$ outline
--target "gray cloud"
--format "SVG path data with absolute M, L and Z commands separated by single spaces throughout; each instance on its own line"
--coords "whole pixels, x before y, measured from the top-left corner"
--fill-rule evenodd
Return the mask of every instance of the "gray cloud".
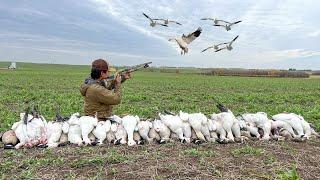
M 185 1 L 179 0 L 173 0 L 169 2 L 164 0 L 151 1 L 147 0 L 136 1 L 84 0 L 77 1 L 73 0 L 56 2 L 52 0 L 35 2 L 31 1 L 5 1 L 0 4 L 0 23 L 4 26 L 0 30 L 0 60 L 14 59 L 18 61 L 27 60 L 42 62 L 50 62 L 55 59 L 54 63 L 88 64 L 96 57 L 104 57 L 110 60 L 114 64 L 130 64 L 147 59 L 154 60 L 156 65 L 177 66 L 220 67 L 248 67 L 270 67 L 277 68 L 276 63 L 282 68 L 295 66 L 303 68 L 311 66 L 316 69 L 320 69 L 320 62 L 314 60 L 319 58 L 319 27 L 316 16 L 320 2 L 315 0 L 304 1 L 290 0 L 279 1 L 273 0 L 252 1 L 248 0 L 241 1 L 231 0 L 226 1 L 214 0 Z M 200 26 L 204 29 L 200 37 L 191 44 L 189 55 L 180 57 L 177 45 L 168 41 L 169 38 L 192 32 Z M 183 26 L 158 27 L 152 28 L 146 18 L 142 15 L 142 11 L 153 17 L 166 17 L 181 22 Z M 212 52 L 200 53 L 201 50 L 212 44 L 230 40 L 238 34 L 239 38 L 234 44 L 234 50 L 216 53 Z M 232 30 L 228 32 L 221 28 L 212 26 L 210 22 L 200 21 L 201 17 L 216 17 L 231 21 L 242 20 L 243 22 L 235 26 Z M 304 64 L 296 60 L 303 59 Z

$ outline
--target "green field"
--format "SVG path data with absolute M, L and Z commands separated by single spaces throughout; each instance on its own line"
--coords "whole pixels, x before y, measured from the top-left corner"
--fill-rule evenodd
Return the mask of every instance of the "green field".
M 155 118 L 159 112 L 165 109 L 177 112 L 181 110 L 189 112 L 197 112 L 201 111 L 207 115 L 218 111 L 214 103 L 214 98 L 229 107 L 236 114 L 250 112 L 264 111 L 271 115 L 282 112 L 293 112 L 301 114 L 310 122 L 314 123 L 320 131 L 320 79 L 316 78 L 307 79 L 234 77 L 206 76 L 191 74 L 189 70 L 187 73 L 134 72 L 134 78 L 123 84 L 123 99 L 121 104 L 114 109 L 114 114 L 136 114 L 146 118 L 150 117 Z M 0 130 L 4 130 L 10 127 L 11 124 L 17 120 L 19 114 L 25 107 L 24 101 L 31 100 L 35 103 L 39 104 L 42 114 L 49 120 L 54 119 L 56 106 L 60 104 L 62 114 L 66 116 L 76 112 L 83 113 L 83 99 L 79 91 L 80 85 L 89 74 L 90 66 L 51 65 L 45 64 L 38 64 L 18 63 L 19 70 L 13 71 L 0 71 Z M 4 66 L 3 62 L 0 67 Z
M 52 149 L 38 149 L 6 150 L 0 149 L 0 179 L 42 178 L 47 179 L 81 178 L 85 177 L 96 179 L 160 179 L 295 179 L 299 177 L 303 179 L 316 179 L 320 177 L 320 166 L 319 157 L 320 145 L 319 140 L 311 140 L 303 143 L 289 142 L 249 142 L 224 145 L 207 143 L 199 146 L 192 144 L 170 143 L 163 145 L 146 145 L 133 147 L 108 145 L 100 147 L 80 147 L 69 146 Z M 243 77 L 226 77 L 195 75 L 189 70 L 178 73 L 163 73 L 156 70 L 152 72 L 146 71 L 134 73 L 134 77 L 123 84 L 123 98 L 122 103 L 114 108 L 114 115 L 133 114 L 148 118 L 157 118 L 157 113 L 166 109 L 175 112 L 181 110 L 189 112 L 202 112 L 208 115 L 219 110 L 215 107 L 214 98 L 229 107 L 236 114 L 248 112 L 265 111 L 270 116 L 284 111 L 298 113 L 304 116 L 306 120 L 315 124 L 320 131 L 320 78 L 298 79 Z M 67 116 L 75 112 L 83 113 L 83 99 L 79 91 L 80 85 L 89 74 L 90 66 L 51 65 L 43 64 L 18 63 L 18 70 L 13 71 L 5 70 L 0 70 L 0 132 L 9 129 L 13 123 L 19 120 L 19 113 L 25 109 L 25 101 L 29 101 L 39 104 L 41 112 L 47 120 L 54 120 L 56 106 L 60 104 L 62 115 Z M 9 63 L 0 63 L 0 68 L 5 66 Z

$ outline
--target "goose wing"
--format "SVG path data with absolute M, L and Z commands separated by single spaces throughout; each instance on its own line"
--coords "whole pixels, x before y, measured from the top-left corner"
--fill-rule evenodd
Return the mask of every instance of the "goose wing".
M 213 46 L 211 46 L 201 51 L 202 52 L 204 52 L 208 50 L 209 49 L 213 48 Z
M 153 19 L 154 20 L 158 20 L 165 21 L 165 19 L 157 18 Z
M 237 21 L 229 24 L 232 25 L 237 24 L 243 21 Z
M 168 27 L 168 25 L 156 22 L 156 24 L 163 26 Z
M 212 18 L 201 18 L 201 20 L 215 20 Z
M 218 26 L 225 27 L 225 25 L 217 24 L 212 25 L 214 26 Z
M 153 22 L 153 19 L 149 17 L 149 16 L 144 13 L 142 14 L 147 18 L 152 22 Z
M 217 44 L 216 46 L 225 45 L 226 44 L 230 44 L 228 43 L 219 43 L 221 44 Z
M 238 35 L 229 43 L 230 47 L 234 41 L 240 36 Z
M 217 52 L 218 52 L 222 50 L 227 48 L 228 47 L 224 47 L 222 48 L 221 48 L 217 50 L 214 51 Z
M 184 35 L 182 36 L 182 40 L 186 42 L 188 44 L 189 44 L 198 37 L 200 36 L 202 30 L 200 26 L 197 30 L 191 33 L 186 36 Z
M 222 20 L 217 20 L 217 21 L 226 23 L 227 24 L 232 24 L 230 22 Z
M 183 25 L 182 24 L 176 21 L 170 20 L 169 21 L 169 22 L 174 23 L 179 25 Z

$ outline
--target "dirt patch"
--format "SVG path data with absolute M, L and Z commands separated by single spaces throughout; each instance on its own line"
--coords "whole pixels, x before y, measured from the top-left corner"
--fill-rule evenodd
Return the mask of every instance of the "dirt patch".
M 82 148 L 70 146 L 53 149 L 44 149 L 0 150 L 1 158 L 1 170 L 2 178 L 42 178 L 46 179 L 79 178 L 87 177 L 92 178 L 137 179 L 216 179 L 276 179 L 282 176 L 287 176 L 291 177 L 291 173 L 295 173 L 302 179 L 317 179 L 320 175 L 320 140 L 309 140 L 311 141 L 301 143 L 293 142 L 250 142 L 242 144 L 229 144 L 225 145 L 215 144 L 206 144 L 200 145 L 173 143 L 162 145 L 154 144 L 132 147 L 107 145 L 99 147 L 84 147 Z
M 309 79 L 310 78 L 320 78 L 320 75 L 310 75 Z

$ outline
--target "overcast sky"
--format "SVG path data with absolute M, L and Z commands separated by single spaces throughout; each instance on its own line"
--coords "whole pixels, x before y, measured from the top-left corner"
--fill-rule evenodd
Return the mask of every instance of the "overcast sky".
M 131 65 L 147 61 L 153 61 L 154 65 L 167 66 L 224 67 L 261 68 L 277 68 L 320 69 L 320 25 L 319 0 L 193 0 L 141 0 L 137 1 L 121 0 L 70 0 L 66 1 L 58 0 L 8 0 L 0 2 L 0 61 L 18 61 L 71 64 L 90 64 L 93 59 L 105 58 L 115 65 Z M 182 57 L 176 44 L 167 40 L 172 37 L 177 37 L 195 30 L 201 26 L 203 30 L 199 38 L 190 44 L 188 54 Z M 210 51 L 201 54 L 202 49 L 214 44 L 229 41 L 237 35 L 239 35 L 232 51 L 221 51 L 217 53 Z M 210 21 L 200 21 L 204 17 L 214 17 L 228 21 L 242 20 L 242 22 L 232 27 L 232 31 L 227 31 L 221 27 L 214 27 Z M 154 18 L 167 18 L 175 20 L 183 24 L 182 26 L 171 24 L 167 27 L 150 27 L 148 19 L 143 16 L 143 12 Z

